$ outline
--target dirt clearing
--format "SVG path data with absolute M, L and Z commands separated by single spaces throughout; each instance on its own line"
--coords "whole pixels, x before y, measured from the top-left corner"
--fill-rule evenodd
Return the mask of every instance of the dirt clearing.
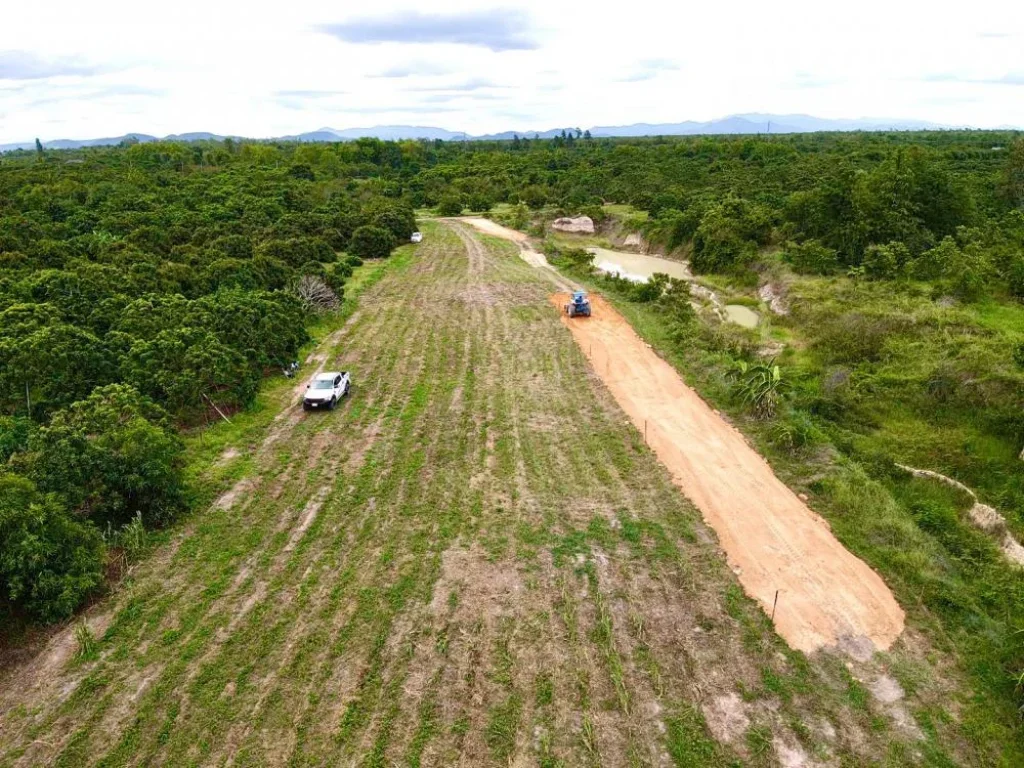
M 765 460 L 749 446 L 739 432 L 724 422 L 633 330 L 626 320 L 601 297 L 592 296 L 593 316 L 588 319 L 562 319 L 605 384 L 687 496 L 697 505 L 719 539 L 745 590 L 771 615 L 778 590 L 774 621 L 777 631 L 794 648 L 808 653 L 827 647 L 859 646 L 866 637 L 878 651 L 888 649 L 904 629 L 904 613 L 879 575 L 839 544 L 826 523 L 777 478 Z M 569 296 L 557 293 L 551 300 L 560 309 Z
M 544 255 L 533 248 L 525 234 L 498 224 L 488 219 L 473 217 L 465 217 L 457 220 L 473 227 L 480 232 L 517 243 L 520 249 L 520 257 L 530 265 L 544 270 L 547 277 L 553 281 L 561 290 L 571 291 L 576 287 L 572 282 L 566 279 L 551 266 Z

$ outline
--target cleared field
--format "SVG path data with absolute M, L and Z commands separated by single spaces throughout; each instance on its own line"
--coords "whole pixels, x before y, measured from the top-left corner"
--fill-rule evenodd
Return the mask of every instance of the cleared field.
M 95 653 L 77 659 L 73 627 L 57 635 L 33 660 L 0 676 L 0 765 L 661 765 L 918 763 L 929 759 L 983 762 L 956 727 L 954 702 L 942 664 L 918 636 L 907 632 L 892 651 L 852 667 L 827 653 L 809 659 L 780 641 L 763 612 L 744 596 L 714 538 L 600 381 L 548 302 L 550 280 L 517 257 L 516 245 L 477 235 L 463 225 L 426 224 L 426 239 L 408 268 L 389 273 L 363 297 L 360 309 L 323 347 L 317 362 L 353 372 L 353 397 L 335 412 L 304 414 L 292 401 L 257 442 L 237 446 L 241 480 L 135 571 L 116 596 L 88 615 L 99 641 Z M 889 673 L 913 668 L 917 685 L 906 693 Z M 945 708 L 954 715 L 922 725 L 919 714 Z

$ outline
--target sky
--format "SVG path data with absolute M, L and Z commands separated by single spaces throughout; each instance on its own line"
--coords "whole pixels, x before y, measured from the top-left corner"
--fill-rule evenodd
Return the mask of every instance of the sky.
M 132 131 L 160 136 L 192 130 L 263 138 L 320 129 L 395 124 L 433 126 L 476 134 L 498 131 L 708 120 L 739 112 L 800 113 L 832 118 L 918 119 L 971 127 L 1024 126 L 1024 1 L 974 0 L 967 5 L 946 0 L 868 0 L 840 5 L 813 0 L 690 2 L 679 0 L 576 3 L 524 0 L 512 3 L 382 0 L 367 2 L 306 0 L 295 4 L 257 0 L 177 0 L 169 5 L 120 0 L 50 0 L 44 5 L 8 2 L 0 13 L 0 142 L 117 136 Z

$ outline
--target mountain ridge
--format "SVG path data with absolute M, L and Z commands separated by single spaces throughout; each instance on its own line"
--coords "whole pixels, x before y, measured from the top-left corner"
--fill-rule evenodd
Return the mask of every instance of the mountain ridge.
M 842 119 L 823 118 L 802 114 L 740 113 L 709 121 L 684 121 L 676 123 L 639 123 L 611 126 L 594 126 L 588 129 L 594 138 L 690 135 L 729 135 L 782 134 L 821 132 L 943 130 L 962 130 L 970 127 L 946 125 L 923 120 L 870 118 Z M 430 126 L 391 125 L 339 129 L 325 127 L 304 133 L 252 140 L 256 141 L 325 142 L 349 141 L 365 138 L 378 138 L 384 140 L 403 140 L 407 139 L 485 141 L 511 140 L 516 136 L 524 138 L 552 138 L 562 132 L 580 130 L 576 128 L 557 128 L 540 131 L 506 131 L 477 135 Z M 162 137 L 141 133 L 130 133 L 115 137 L 88 139 L 61 139 L 42 142 L 45 149 L 76 149 L 85 147 L 117 145 L 125 141 L 151 142 L 158 141 L 221 141 L 226 138 L 241 139 L 207 132 L 186 132 Z M 0 144 L 0 152 L 35 148 L 35 141 Z

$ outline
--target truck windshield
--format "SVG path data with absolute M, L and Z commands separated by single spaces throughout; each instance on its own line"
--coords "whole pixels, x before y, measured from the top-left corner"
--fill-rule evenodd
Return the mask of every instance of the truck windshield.
M 326 380 L 318 380 L 314 382 L 313 389 L 333 389 L 333 380 L 328 379 Z

